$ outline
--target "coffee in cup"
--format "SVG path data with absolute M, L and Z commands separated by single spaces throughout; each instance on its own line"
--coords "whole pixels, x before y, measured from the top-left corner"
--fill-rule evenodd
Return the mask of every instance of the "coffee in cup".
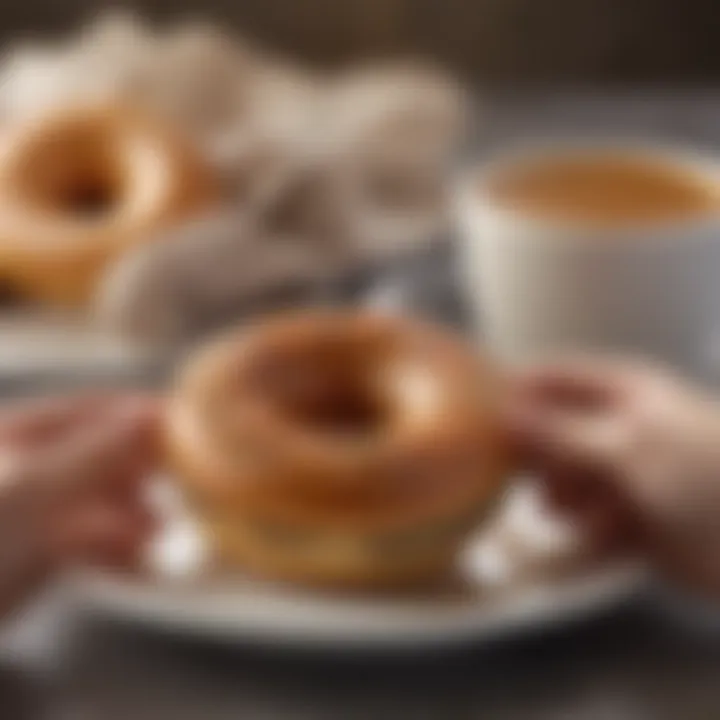
M 646 356 L 669 363 L 696 377 L 717 380 L 720 361 L 720 165 L 702 154 L 661 148 L 557 146 L 508 155 L 469 172 L 459 191 L 458 218 L 461 231 L 460 268 L 483 340 L 509 361 L 525 363 L 559 354 L 598 351 Z
M 652 154 L 609 152 L 578 152 L 567 156 L 538 158 L 500 170 L 488 179 L 481 191 L 490 193 L 495 200 L 525 215 L 552 220 L 604 226 L 633 225 L 694 218 L 718 210 L 718 187 L 704 175 Z

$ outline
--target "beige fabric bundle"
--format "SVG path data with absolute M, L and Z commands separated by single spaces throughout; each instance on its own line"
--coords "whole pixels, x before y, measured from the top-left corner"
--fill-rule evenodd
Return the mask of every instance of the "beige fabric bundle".
M 0 110 L 8 123 L 59 105 L 120 101 L 136 104 L 164 117 L 190 135 L 226 181 L 228 213 L 177 230 L 176 236 L 137 251 L 137 256 L 123 258 L 98 291 L 98 316 L 105 325 L 127 333 L 169 338 L 195 332 L 223 307 L 242 309 L 261 289 L 266 297 L 281 296 L 283 286 L 314 287 L 316 276 L 335 276 L 361 264 L 382 262 L 436 239 L 445 224 L 447 176 L 454 151 L 463 132 L 467 101 L 460 87 L 437 70 L 418 65 L 388 64 L 323 75 L 280 59 L 203 22 L 156 30 L 131 15 L 110 13 L 66 42 L 17 48 L 0 68 Z

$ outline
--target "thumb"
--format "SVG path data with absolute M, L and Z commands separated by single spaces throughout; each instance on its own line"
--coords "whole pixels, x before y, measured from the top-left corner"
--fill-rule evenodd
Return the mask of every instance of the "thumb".
M 527 408 L 521 411 L 515 411 L 509 420 L 510 429 L 522 453 L 532 457 L 539 457 L 557 462 L 596 467 L 611 467 L 620 464 L 625 456 L 631 437 L 629 422 L 621 413 L 591 413 L 546 409 L 540 411 Z
M 135 401 L 126 403 L 93 424 L 79 427 L 55 446 L 36 459 L 43 478 L 52 486 L 54 494 L 66 495 L 95 488 L 102 490 L 120 479 L 128 480 L 151 468 L 156 459 L 157 446 L 156 415 L 154 407 L 148 403 Z

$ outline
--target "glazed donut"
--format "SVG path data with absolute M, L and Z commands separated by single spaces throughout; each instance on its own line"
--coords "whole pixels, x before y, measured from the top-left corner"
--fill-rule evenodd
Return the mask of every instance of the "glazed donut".
M 209 345 L 192 358 L 181 373 L 168 405 L 166 436 L 171 469 L 208 538 L 221 557 L 245 569 L 278 579 L 311 584 L 378 586 L 423 582 L 451 568 L 460 546 L 497 497 L 509 470 L 509 456 L 496 419 L 502 384 L 497 372 L 449 333 L 415 321 L 349 312 L 309 311 L 264 321 Z
M 89 299 L 104 267 L 128 248 L 142 242 L 153 232 L 179 221 L 211 205 L 216 197 L 215 180 L 191 148 L 160 123 L 131 111 L 117 108 L 86 107 L 47 115 L 9 130 L 0 151 L 0 278 L 23 298 L 63 306 L 80 306 Z

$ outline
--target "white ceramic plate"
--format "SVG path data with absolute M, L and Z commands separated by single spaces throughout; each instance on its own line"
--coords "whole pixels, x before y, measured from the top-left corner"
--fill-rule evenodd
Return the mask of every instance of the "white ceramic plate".
M 148 559 L 148 574 L 138 579 L 96 573 L 83 576 L 76 587 L 81 600 L 98 612 L 172 631 L 227 642 L 258 641 L 280 645 L 365 648 L 424 647 L 478 641 L 580 619 L 610 608 L 639 590 L 645 579 L 645 571 L 634 563 L 598 564 L 583 555 L 581 540 L 556 519 L 546 516 L 532 483 L 519 483 L 508 495 L 496 519 L 467 547 L 456 581 L 419 595 L 364 598 L 323 594 L 267 583 L 214 569 L 207 550 L 181 505 L 166 484 L 158 484 L 158 502 L 166 518 L 165 529 Z

